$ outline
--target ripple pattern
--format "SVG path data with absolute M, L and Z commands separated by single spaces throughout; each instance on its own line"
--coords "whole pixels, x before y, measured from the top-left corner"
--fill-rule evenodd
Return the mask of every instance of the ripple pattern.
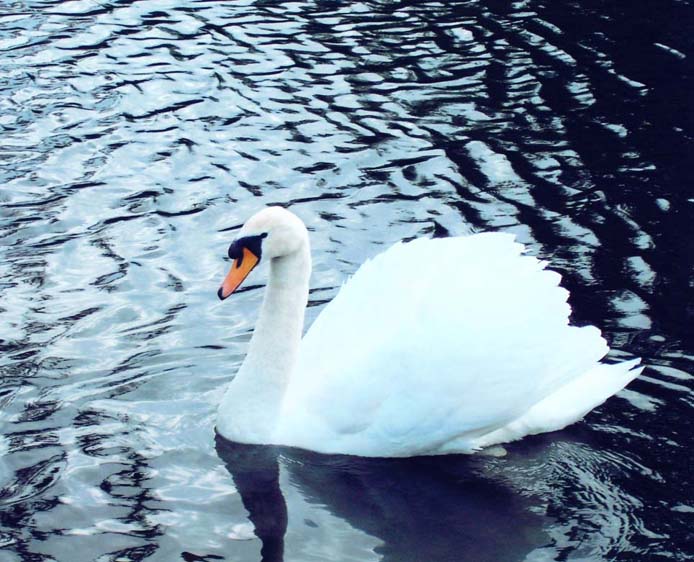
M 512 493 L 527 500 L 543 523 L 525 521 L 526 536 L 545 535 L 503 553 L 505 560 L 685 560 L 694 553 L 689 517 L 694 507 L 688 452 L 694 444 L 685 424 L 693 406 L 693 205 L 688 166 L 692 153 L 691 6 L 682 0 L 626 6 L 597 0 L 448 1 L 244 0 L 240 1 L 20 0 L 0 9 L 0 520 L 0 551 L 3 560 L 177 560 L 258 559 L 259 541 L 240 541 L 246 521 L 245 507 L 215 448 L 213 429 L 216 404 L 244 354 L 262 292 L 258 285 L 238 295 L 233 310 L 214 301 L 226 245 L 244 219 L 264 204 L 284 204 L 306 219 L 315 249 L 309 322 L 359 264 L 396 240 L 491 230 L 510 231 L 564 275 L 577 322 L 602 326 L 617 358 L 639 354 L 648 366 L 644 376 L 574 429 L 516 444 L 507 460 L 487 459 L 465 467 L 502 496 Z M 346 516 L 283 475 L 289 510 L 286 559 L 395 560 L 405 555 L 397 531 Z M 482 547 L 490 560 L 499 559 L 494 537 Z M 399 513 L 396 503 L 386 497 L 380 500 L 385 513 Z M 437 554 L 456 556 L 441 538 Z

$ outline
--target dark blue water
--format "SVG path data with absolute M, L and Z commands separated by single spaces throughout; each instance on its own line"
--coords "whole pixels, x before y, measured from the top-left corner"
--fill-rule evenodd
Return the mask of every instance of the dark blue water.
M 692 4 L 684 1 L 626 3 L 594 0 L 420 2 L 36 0 L 0 4 L 0 560 L 5 561 L 385 561 L 654 561 L 694 559 L 691 422 L 694 404 L 692 132 Z M 491 230 L 510 231 L 564 275 L 577 323 L 599 325 L 613 348 L 610 359 L 642 356 L 647 370 L 629 388 L 566 430 L 513 443 L 506 458 L 460 456 L 396 460 L 326 457 L 298 451 L 234 446 L 215 438 L 214 417 L 223 390 L 242 360 L 263 292 L 257 285 L 221 305 L 215 298 L 234 228 L 267 203 L 288 205 L 311 229 L 314 258 L 309 322 L 361 262 L 396 240 Z

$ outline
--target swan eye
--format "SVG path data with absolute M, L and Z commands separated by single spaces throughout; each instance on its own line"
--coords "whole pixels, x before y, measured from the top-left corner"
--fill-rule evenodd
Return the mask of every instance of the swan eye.
M 240 244 L 241 240 L 237 240 L 232 243 L 229 247 L 228 252 L 228 257 L 232 259 L 237 259 L 242 257 L 242 245 Z
M 234 259 L 243 260 L 243 249 L 246 248 L 252 252 L 260 260 L 262 253 L 262 240 L 267 237 L 267 233 L 263 233 L 258 235 L 248 236 L 240 238 L 235 241 L 229 246 L 228 253 L 229 258 Z

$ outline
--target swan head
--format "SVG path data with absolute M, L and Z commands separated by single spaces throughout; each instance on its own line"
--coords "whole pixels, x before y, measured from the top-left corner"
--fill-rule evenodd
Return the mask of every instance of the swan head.
M 237 237 L 230 246 L 228 252 L 229 257 L 233 259 L 232 267 L 218 291 L 218 297 L 223 300 L 236 290 L 244 280 L 262 259 L 271 259 L 284 257 L 299 251 L 308 244 L 308 232 L 303 222 L 295 215 L 282 207 L 268 207 L 255 214 L 245 222 Z

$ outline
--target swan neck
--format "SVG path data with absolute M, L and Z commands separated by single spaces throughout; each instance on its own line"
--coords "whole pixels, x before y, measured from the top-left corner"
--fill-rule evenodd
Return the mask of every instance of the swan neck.
M 308 301 L 308 284 L 310 272 L 310 262 L 307 255 L 296 253 L 272 259 L 270 267 L 270 276 L 259 318 L 252 338 L 246 363 L 251 363 L 256 360 L 256 356 L 271 357 L 274 365 L 281 366 L 286 376 L 294 365 L 292 359 L 298 350 L 303 329 L 305 309 Z
M 271 443 L 278 420 L 284 395 L 297 359 L 303 328 L 305 310 L 308 299 L 309 278 L 311 269 L 310 254 L 307 246 L 289 255 L 271 259 L 270 275 L 259 317 L 249 347 L 246 359 L 228 388 L 220 409 L 219 429 L 226 437 L 243 442 Z

